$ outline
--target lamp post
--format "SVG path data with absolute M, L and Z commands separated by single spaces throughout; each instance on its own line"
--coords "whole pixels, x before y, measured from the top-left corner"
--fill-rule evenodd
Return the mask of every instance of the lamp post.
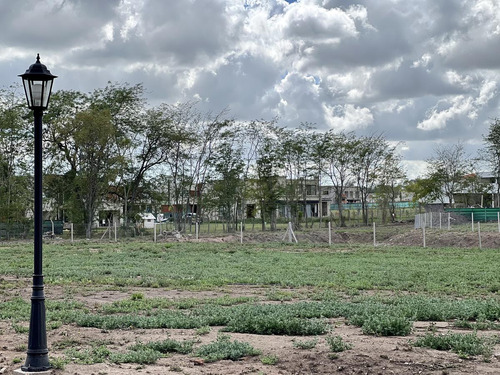
M 52 75 L 45 65 L 41 64 L 37 54 L 37 60 L 21 75 L 28 106 L 34 112 L 34 187 L 34 265 L 29 336 L 26 363 L 21 367 L 21 371 L 32 372 L 39 372 L 49 370 L 51 366 L 49 362 L 46 333 L 45 301 L 42 268 L 42 226 L 43 222 L 42 191 L 42 121 L 43 111 L 47 108 L 50 97 L 53 81 L 56 76 Z

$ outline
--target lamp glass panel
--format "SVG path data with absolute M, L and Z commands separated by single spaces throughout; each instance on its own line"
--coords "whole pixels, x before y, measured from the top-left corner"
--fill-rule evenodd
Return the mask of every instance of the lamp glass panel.
M 32 106 L 35 107 L 43 107 L 42 103 L 43 95 L 43 81 L 31 81 L 31 86 Z
M 25 79 L 22 80 L 23 84 L 27 101 L 28 105 L 28 109 L 32 107 L 31 99 L 30 82 L 29 80 Z
M 54 80 L 44 81 L 43 103 L 42 104 L 44 108 L 47 108 L 50 97 L 51 92 L 53 83 L 53 81 Z

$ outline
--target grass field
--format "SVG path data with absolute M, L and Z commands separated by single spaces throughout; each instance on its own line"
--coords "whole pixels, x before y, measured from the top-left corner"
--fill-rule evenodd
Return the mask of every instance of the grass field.
M 340 325 L 350 329 L 358 329 L 360 337 L 408 337 L 408 345 L 449 351 L 458 357 L 481 358 L 495 368 L 499 364 L 494 354 L 499 342 L 496 333 L 500 326 L 500 274 L 498 270 L 500 254 L 497 249 L 473 249 L 372 246 L 357 244 L 326 245 L 269 243 L 263 244 L 213 243 L 111 243 L 82 242 L 73 244 L 45 244 L 44 249 L 44 271 L 47 295 L 47 321 L 54 367 L 112 363 L 161 364 L 161 358 L 173 355 L 185 358 L 202 358 L 206 363 L 260 355 L 260 366 L 279 367 L 281 352 L 264 353 L 247 342 L 230 339 L 233 334 L 294 337 L 293 350 L 327 350 L 331 361 L 342 359 L 342 351 L 353 352 L 361 343 L 345 342 L 346 337 L 334 334 Z M 9 243 L 0 246 L 0 333 L 16 340 L 26 335 L 29 318 L 29 286 L 32 269 L 32 244 Z M 126 351 L 118 349 L 116 342 L 105 342 L 97 333 L 88 341 L 65 342 L 55 334 L 66 326 L 113 332 L 154 332 L 158 330 L 189 330 L 189 340 L 144 338 L 149 342 L 131 342 Z M 446 339 L 437 334 L 433 328 L 437 321 L 447 323 Z M 415 336 L 415 322 L 430 322 L 424 335 Z M 114 292 L 120 296 L 96 303 L 92 296 Z M 14 366 L 24 354 L 19 346 L 14 358 L 6 357 L 7 365 Z M 211 332 L 210 342 L 199 338 Z M 293 372 L 290 363 L 284 370 Z M 450 332 L 457 329 L 466 330 L 462 333 Z M 262 373 L 274 373 L 267 367 Z M 222 331 L 214 334 L 213 326 Z M 356 358 L 349 363 L 355 367 Z

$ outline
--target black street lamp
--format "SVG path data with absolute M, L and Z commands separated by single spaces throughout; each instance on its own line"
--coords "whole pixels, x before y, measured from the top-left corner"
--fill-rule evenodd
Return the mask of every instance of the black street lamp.
M 33 110 L 34 116 L 34 215 L 34 270 L 31 303 L 31 311 L 29 337 L 26 364 L 21 367 L 21 371 L 34 372 L 46 371 L 51 367 L 49 362 L 46 333 L 45 300 L 42 267 L 42 227 L 43 223 L 42 190 L 42 123 L 43 111 L 47 108 L 50 97 L 53 81 L 56 76 L 52 75 L 45 65 L 41 64 L 37 54 L 37 60 L 21 75 L 29 109 Z

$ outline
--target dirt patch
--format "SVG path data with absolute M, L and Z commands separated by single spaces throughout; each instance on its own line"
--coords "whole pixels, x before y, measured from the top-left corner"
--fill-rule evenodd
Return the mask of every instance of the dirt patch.
M 500 346 L 496 345 L 494 354 L 490 362 L 484 362 L 479 358 L 464 360 L 454 353 L 412 347 L 410 341 L 428 331 L 430 327 L 438 333 L 445 333 L 454 328 L 445 322 L 415 322 L 412 335 L 404 337 L 376 337 L 363 334 L 359 328 L 349 325 L 342 319 L 331 319 L 332 333 L 341 336 L 344 341 L 353 345 L 352 349 L 339 353 L 333 357 L 324 337 L 319 335 L 316 347 L 308 350 L 295 348 L 294 341 L 312 340 L 316 337 L 271 336 L 231 333 L 231 339 L 246 342 L 262 352 L 261 356 L 243 358 L 239 361 L 222 361 L 206 364 L 191 355 L 174 354 L 159 360 L 153 365 L 122 364 L 104 363 L 90 365 L 68 364 L 64 370 L 53 370 L 52 374 L 92 375 L 119 374 L 255 374 L 279 375 L 288 374 L 438 374 L 500 374 Z M 132 344 L 168 339 L 197 341 L 196 346 L 215 341 L 220 327 L 212 327 L 207 335 L 198 335 L 194 329 L 149 329 L 106 330 L 79 327 L 72 325 L 64 325 L 55 329 L 49 329 L 47 335 L 50 357 L 62 359 L 67 348 L 86 349 L 97 343 L 104 344 L 112 351 L 123 352 Z M 20 367 L 26 356 L 27 333 L 16 333 L 12 324 L 5 320 L 0 322 L 1 341 L 0 350 L 0 372 L 7 373 Z M 182 298 L 210 298 L 224 295 L 237 296 L 253 296 L 265 303 L 265 288 L 231 286 L 219 290 L 198 292 L 174 290 L 148 289 L 137 289 L 146 296 L 177 299 Z M 88 307 L 113 300 L 130 297 L 136 290 L 125 291 L 103 291 L 90 295 L 76 295 L 76 299 L 84 302 Z M 275 356 L 279 361 L 274 365 L 264 365 L 260 359 L 264 356 Z M 47 294 L 52 298 L 64 294 L 50 287 Z M 485 331 L 479 334 L 491 336 L 498 333 Z
M 426 247 L 449 247 L 472 248 L 500 248 L 500 233 L 494 232 L 482 232 L 480 237 L 478 231 L 457 231 L 442 229 L 427 229 L 425 235 Z M 316 230 L 309 229 L 295 232 L 298 241 L 303 243 L 324 244 L 347 244 L 362 243 L 373 244 L 373 233 L 370 228 L 354 229 L 335 228 L 332 232 L 331 237 L 326 229 Z M 187 242 L 230 243 L 257 243 L 280 242 L 289 242 L 284 230 L 273 232 L 254 232 L 248 231 L 243 233 L 243 240 L 239 234 L 215 235 L 203 234 L 197 239 L 192 235 L 185 235 L 178 238 L 170 236 L 159 238 L 159 241 L 170 242 Z M 376 229 L 375 241 L 377 245 L 400 246 L 423 246 L 424 236 L 422 229 L 413 229 L 413 225 L 402 224 L 389 227 L 384 227 Z

